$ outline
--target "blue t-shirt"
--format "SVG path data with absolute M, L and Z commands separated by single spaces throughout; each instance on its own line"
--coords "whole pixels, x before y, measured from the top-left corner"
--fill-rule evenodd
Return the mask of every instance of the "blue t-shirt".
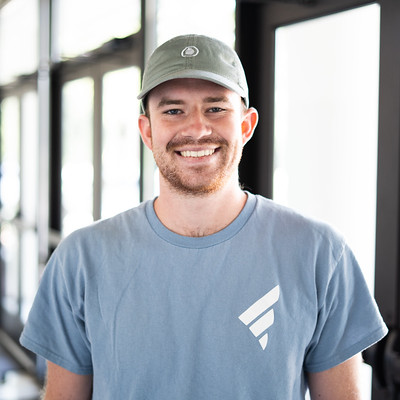
M 181 236 L 170 231 L 157 219 L 152 200 L 117 216 L 73 233 L 58 246 L 47 266 L 29 318 L 21 337 L 21 344 L 50 361 L 78 374 L 94 374 L 93 399 L 177 400 L 182 399 L 241 399 L 304 399 L 307 388 L 305 373 L 326 370 L 344 361 L 382 338 L 387 331 L 352 253 L 340 237 L 325 225 L 305 218 L 262 197 L 248 194 L 248 200 L 240 215 L 226 228 L 216 234 L 198 238 Z

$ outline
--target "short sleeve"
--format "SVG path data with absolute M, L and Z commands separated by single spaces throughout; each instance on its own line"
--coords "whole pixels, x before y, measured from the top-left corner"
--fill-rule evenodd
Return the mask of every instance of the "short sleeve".
M 20 343 L 31 351 L 60 366 L 72 372 L 79 374 L 92 374 L 90 343 L 86 335 L 84 315 L 84 282 L 79 273 L 68 271 L 68 275 L 64 272 L 67 270 L 65 262 L 56 250 L 45 269 L 36 297 L 20 339 Z
M 387 334 L 387 328 L 382 319 L 375 301 L 370 293 L 361 270 L 352 252 L 345 245 L 337 263 L 334 267 L 326 285 L 319 289 L 318 296 L 319 300 L 318 318 L 313 337 L 305 357 L 305 370 L 309 372 L 317 372 L 329 369 L 343 362 L 377 342 Z

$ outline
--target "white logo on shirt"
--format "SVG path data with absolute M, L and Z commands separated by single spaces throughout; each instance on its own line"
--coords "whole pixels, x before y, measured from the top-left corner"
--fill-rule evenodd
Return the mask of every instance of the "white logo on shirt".
M 266 312 L 273 305 L 278 301 L 280 293 L 279 284 L 252 305 L 238 317 L 250 330 L 255 337 L 259 339 L 259 343 L 264 351 L 268 342 L 268 333 L 264 333 L 274 322 L 274 310 L 272 309 Z

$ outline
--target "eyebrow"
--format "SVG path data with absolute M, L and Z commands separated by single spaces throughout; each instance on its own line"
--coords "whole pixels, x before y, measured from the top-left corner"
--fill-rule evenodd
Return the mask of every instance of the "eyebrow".
M 216 97 L 208 97 L 203 100 L 204 103 L 225 103 L 229 102 L 229 99 L 225 96 L 220 96 Z
M 180 100 L 171 99 L 163 97 L 159 102 L 157 106 L 159 108 L 164 107 L 162 106 L 173 105 L 180 105 L 184 104 L 184 101 Z
M 182 105 L 186 102 L 182 100 L 163 97 L 159 102 L 157 106 L 159 108 L 166 106 L 173 105 Z M 215 97 L 211 96 L 203 99 L 203 103 L 207 104 L 210 103 L 225 103 L 229 102 L 228 98 L 225 96 L 219 96 Z

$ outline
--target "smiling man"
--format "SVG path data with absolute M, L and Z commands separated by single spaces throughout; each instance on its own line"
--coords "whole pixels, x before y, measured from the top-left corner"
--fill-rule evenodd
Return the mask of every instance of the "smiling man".
M 214 39 L 197 35 L 175 37 L 155 50 L 146 66 L 140 98 L 145 112 L 139 118 L 139 127 L 143 142 L 153 153 L 160 172 L 160 195 L 126 212 L 73 233 L 60 244 L 48 264 L 21 340 L 21 344 L 49 360 L 45 399 L 202 400 L 206 399 L 247 400 L 303 400 L 309 389 L 312 399 L 360 400 L 358 373 L 361 362 L 360 352 L 382 338 L 387 331 L 353 254 L 341 237 L 325 224 L 310 220 L 265 198 L 242 190 L 239 183 L 238 167 L 244 145 L 250 140 L 258 121 L 257 111 L 250 107 L 245 75 L 237 54 L 228 46 Z
M 246 201 L 247 196 L 238 186 L 238 166 L 244 145 L 250 138 L 256 125 L 258 116 L 255 108 L 245 109 L 242 98 L 236 93 L 211 81 L 188 78 L 171 80 L 161 84 L 152 90 L 148 97 L 146 105 L 147 113 L 139 118 L 139 126 L 144 143 L 153 151 L 154 157 L 160 171 L 160 195 L 154 202 L 156 213 L 167 227 L 176 233 L 192 236 L 202 236 L 214 233 L 224 228 L 236 218 Z M 225 199 L 229 199 L 229 207 L 226 207 Z M 170 209 L 176 205 L 176 211 Z M 199 218 L 205 215 L 209 218 Z

